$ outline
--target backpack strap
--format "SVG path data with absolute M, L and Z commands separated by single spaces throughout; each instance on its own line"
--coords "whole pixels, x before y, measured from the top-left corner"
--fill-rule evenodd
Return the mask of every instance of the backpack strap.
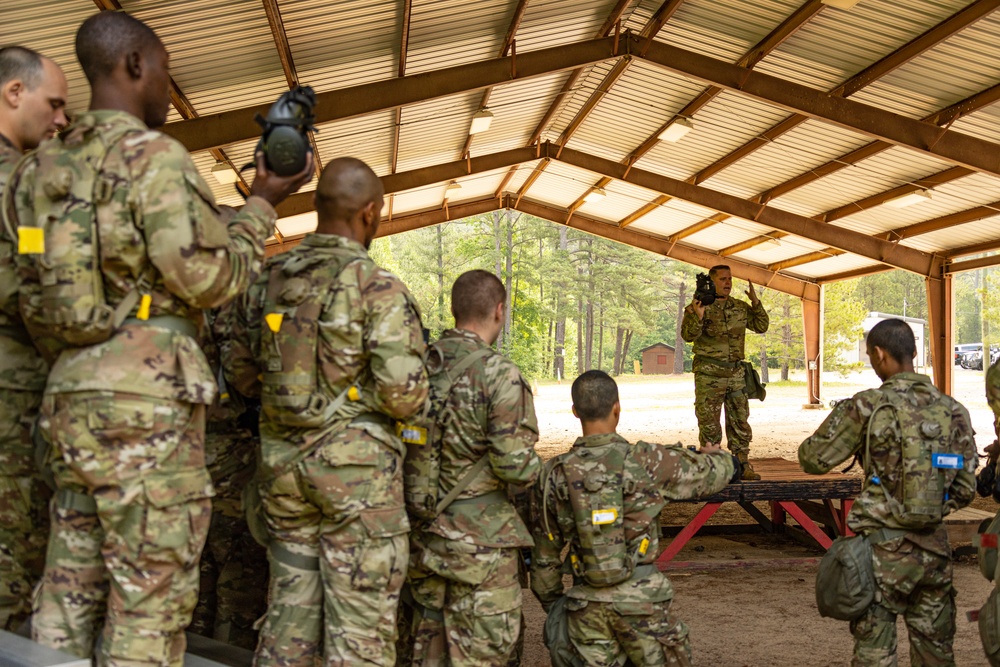
M 469 485 L 489 464 L 489 452 L 487 452 L 462 476 L 451 490 L 438 503 L 435 508 L 435 514 L 440 515 Z M 481 348 L 466 354 L 448 373 L 450 381 L 443 398 L 447 400 L 455 384 L 465 371 L 475 363 L 483 359 L 493 351 L 489 348 Z

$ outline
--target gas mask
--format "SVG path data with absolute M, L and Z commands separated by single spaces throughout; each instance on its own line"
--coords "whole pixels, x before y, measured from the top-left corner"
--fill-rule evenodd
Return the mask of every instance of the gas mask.
M 313 110 L 316 103 L 316 95 L 310 86 L 297 86 L 283 94 L 270 108 L 265 119 L 258 114 L 254 118 L 264 129 L 256 150 L 264 153 L 267 167 L 271 171 L 280 176 L 290 176 L 300 173 L 305 167 L 309 154 L 312 150 L 307 133 L 315 130 Z

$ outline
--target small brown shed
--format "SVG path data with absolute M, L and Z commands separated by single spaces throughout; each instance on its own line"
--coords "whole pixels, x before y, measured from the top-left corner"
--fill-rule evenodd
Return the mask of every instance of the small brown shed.
M 647 347 L 640 351 L 642 359 L 641 364 L 641 370 L 642 374 L 669 374 L 673 373 L 674 367 L 674 362 L 675 348 L 664 343 L 660 342 Z

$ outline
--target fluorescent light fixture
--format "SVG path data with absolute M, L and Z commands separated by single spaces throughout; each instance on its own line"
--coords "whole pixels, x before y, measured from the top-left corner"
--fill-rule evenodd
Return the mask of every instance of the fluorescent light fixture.
M 776 247 L 780 247 L 781 245 L 779 238 L 771 237 L 766 240 L 765 242 L 766 245 L 772 245 Z
M 859 3 L 860 0 L 821 0 L 822 4 L 841 9 L 849 10 Z
M 667 126 L 658 138 L 662 141 L 676 143 L 693 129 L 694 125 L 691 120 L 684 118 L 678 118 Z
M 451 182 L 446 188 L 444 194 L 444 200 L 447 201 L 453 196 L 457 195 L 462 189 L 462 185 L 456 182 Z
M 594 188 L 585 195 L 583 199 L 584 203 L 592 203 L 598 201 L 606 196 L 606 191 L 602 188 Z
M 482 108 L 473 115 L 469 131 L 470 136 L 482 132 L 488 130 L 494 118 L 494 114 L 484 107 Z
M 240 180 L 238 175 L 227 163 L 219 161 L 211 168 L 211 173 L 220 184 L 232 184 Z
M 913 192 L 890 199 L 885 202 L 885 205 L 894 208 L 902 208 L 932 200 L 932 196 L 929 190 L 918 190 Z

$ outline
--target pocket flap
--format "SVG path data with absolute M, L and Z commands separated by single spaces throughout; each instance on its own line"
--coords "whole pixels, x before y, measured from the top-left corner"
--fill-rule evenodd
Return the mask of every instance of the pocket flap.
M 214 496 L 214 491 L 209 473 L 204 468 L 168 474 L 155 474 L 145 477 L 143 481 L 146 496 L 150 504 L 159 509 L 200 499 Z
M 379 509 L 365 510 L 360 513 L 360 519 L 367 531 L 369 537 L 390 537 L 410 532 L 410 527 L 407 515 L 403 507 L 392 507 Z
M 473 612 L 477 616 L 490 616 L 509 612 L 522 607 L 522 590 L 519 583 L 513 585 L 485 590 L 480 589 L 474 592 Z
M 611 604 L 615 612 L 622 616 L 649 616 L 653 614 L 655 610 L 655 603 L 647 602 L 616 602 Z
M 154 425 L 154 406 L 151 402 L 123 399 L 111 401 L 104 398 L 88 401 L 88 410 L 87 419 L 89 429 L 95 431 L 130 429 L 151 430 Z
M 339 438 L 334 442 L 326 444 L 320 448 L 318 454 L 325 462 L 332 466 L 356 465 L 375 466 L 379 464 L 380 449 L 382 445 L 363 436 L 355 438 Z

